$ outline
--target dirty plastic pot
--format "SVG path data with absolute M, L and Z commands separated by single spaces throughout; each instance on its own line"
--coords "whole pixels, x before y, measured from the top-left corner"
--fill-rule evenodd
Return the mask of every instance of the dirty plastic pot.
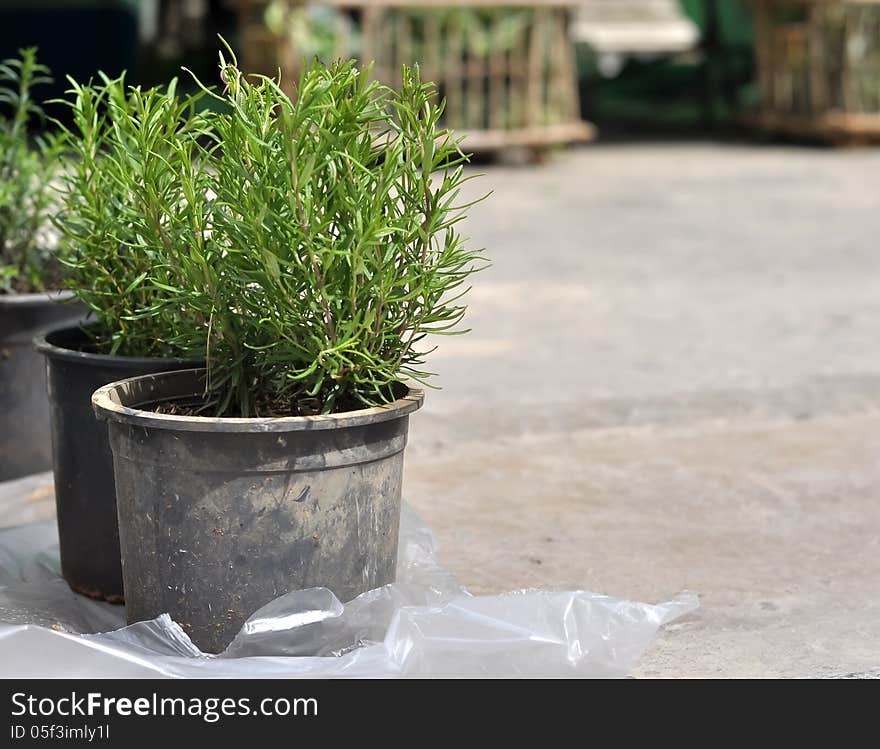
M 204 389 L 204 370 L 189 370 L 128 379 L 97 390 L 92 400 L 98 418 L 107 421 L 114 459 L 127 618 L 130 624 L 169 612 L 203 652 L 222 652 L 254 610 L 292 590 L 325 586 L 344 602 L 395 579 L 403 461 L 409 414 L 421 407 L 424 392 L 411 386 L 406 395 L 387 406 L 330 415 L 277 418 L 214 418 L 159 414 L 149 409 L 161 402 L 196 403 Z
M 49 470 L 52 464 L 49 410 L 46 394 L 45 361 L 33 350 L 32 339 L 36 334 L 61 324 L 71 324 L 85 318 L 85 308 L 78 302 L 71 303 L 72 294 L 65 292 L 0 296 L 0 481 Z
M 96 422 L 91 405 L 92 393 L 105 384 L 128 377 L 196 366 L 201 363 L 183 359 L 113 356 L 89 352 L 91 338 L 79 327 L 65 327 L 37 337 L 33 341 L 37 351 L 45 357 L 44 367 L 48 373 L 48 383 L 56 502 L 62 575 L 73 590 L 88 596 L 116 603 L 123 603 L 123 585 L 118 534 L 113 461 L 105 426 Z

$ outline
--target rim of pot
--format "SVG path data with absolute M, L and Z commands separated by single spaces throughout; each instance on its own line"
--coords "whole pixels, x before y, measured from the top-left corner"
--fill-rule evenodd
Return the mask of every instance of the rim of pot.
M 138 407 L 164 400 L 172 400 L 201 395 L 201 389 L 192 385 L 204 379 L 205 368 L 196 368 L 134 377 L 108 384 L 96 390 L 92 397 L 92 404 L 98 419 L 168 430 L 193 432 L 266 433 L 335 429 L 367 425 L 401 418 L 419 409 L 424 401 L 424 390 L 410 382 L 402 382 L 408 389 L 407 394 L 389 404 L 357 410 L 324 415 L 253 418 L 206 417 L 164 414 L 143 410 Z M 136 403 L 124 404 L 126 392 L 131 400 L 137 398 L 135 391 L 142 385 L 154 397 L 138 399 Z M 160 394 L 150 386 L 158 380 L 164 385 L 173 384 L 176 379 L 179 389 L 175 394 L 172 387 Z
M 190 363 L 195 366 L 204 363 L 198 360 L 173 357 L 138 357 L 104 354 L 81 351 L 63 346 L 58 338 L 66 334 L 75 334 L 83 331 L 84 326 L 66 324 L 37 335 L 33 339 L 33 345 L 38 352 L 53 359 L 71 361 L 89 361 L 109 366 L 116 364 L 128 367 L 139 363 L 150 364 L 160 361 L 166 361 L 176 363 Z
M 75 296 L 74 292 L 67 290 L 61 290 L 59 291 L 50 291 L 22 294 L 0 294 L 0 306 L 26 306 L 42 304 L 49 302 L 58 303 L 72 300 Z

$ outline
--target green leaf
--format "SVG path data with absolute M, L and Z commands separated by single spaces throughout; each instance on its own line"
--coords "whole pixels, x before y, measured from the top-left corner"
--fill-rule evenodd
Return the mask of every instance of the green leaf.
M 126 296 L 130 294 L 135 288 L 141 284 L 146 277 L 149 274 L 145 271 L 132 280 L 126 288 L 123 294 Z

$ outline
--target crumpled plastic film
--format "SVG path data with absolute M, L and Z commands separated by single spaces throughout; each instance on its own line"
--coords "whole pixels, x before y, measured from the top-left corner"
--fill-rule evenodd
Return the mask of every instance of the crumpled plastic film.
M 53 521 L 30 522 L 0 529 L 0 676 L 9 677 L 465 677 L 626 677 L 663 625 L 699 607 L 695 594 L 683 593 L 670 602 L 657 605 L 621 600 L 584 591 L 554 592 L 527 590 L 492 596 L 471 596 L 437 560 L 431 532 L 406 505 L 402 514 L 398 580 L 343 604 L 327 589 L 316 588 L 285 594 L 254 613 L 225 652 L 217 656 L 201 653 L 169 615 L 125 627 L 124 608 L 90 600 L 72 592 L 59 576 L 57 532 Z M 38 494 L 50 479 L 43 475 L 0 485 L 0 518 L 28 519 L 28 498 Z

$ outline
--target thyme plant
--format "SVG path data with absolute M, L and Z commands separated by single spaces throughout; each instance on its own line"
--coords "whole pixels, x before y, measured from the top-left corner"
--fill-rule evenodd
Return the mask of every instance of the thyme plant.
M 0 65 L 0 104 L 9 114 L 0 118 L 0 293 L 25 293 L 57 288 L 60 280 L 60 267 L 53 258 L 50 216 L 57 202 L 51 185 L 57 166 L 58 143 L 56 138 L 50 135 L 31 141 L 28 130 L 34 118 L 43 118 L 42 108 L 33 98 L 32 88 L 51 81 L 48 69 L 37 62 L 36 48 L 22 49 L 18 58 L 4 60 Z
M 212 202 L 210 221 L 189 222 L 190 235 L 169 258 L 169 267 L 179 267 L 183 283 L 167 289 L 182 310 L 208 320 L 208 391 L 215 396 L 217 413 L 245 416 L 329 413 L 393 401 L 400 379 L 426 380 L 422 342 L 427 335 L 458 333 L 466 309 L 461 301 L 469 275 L 483 265 L 481 251 L 467 248 L 457 228 L 466 206 L 458 204 L 466 159 L 453 135 L 439 125 L 444 107 L 436 102 L 434 85 L 420 81 L 418 69 L 404 68 L 400 91 L 379 84 L 352 62 L 314 63 L 301 75 L 293 102 L 273 78 L 247 76 L 221 56 L 222 95 L 227 108 L 216 113 L 201 158 L 210 165 Z M 202 187 L 187 184 L 186 190 L 196 201 Z M 194 343 L 185 336 L 176 343 L 185 348 Z
M 175 80 L 166 88 L 143 89 L 126 85 L 124 76 L 113 79 L 102 76 L 100 81 L 84 85 L 71 80 L 70 99 L 72 125 L 64 128 L 64 207 L 55 220 L 64 238 L 60 259 L 69 268 L 67 284 L 92 311 L 98 320 L 96 346 L 105 353 L 138 356 L 203 355 L 205 335 L 203 322 L 183 315 L 169 303 L 162 287 L 162 267 L 174 274 L 174 263 L 159 264 L 177 252 L 180 244 L 188 241 L 185 226 L 203 208 L 206 173 L 198 174 L 194 161 L 196 139 L 206 124 L 196 112 L 196 103 L 202 95 L 179 97 Z M 199 195 L 185 194 L 183 173 L 194 174 L 190 184 L 203 192 Z M 181 350 L 170 342 L 186 339 L 194 350 Z

